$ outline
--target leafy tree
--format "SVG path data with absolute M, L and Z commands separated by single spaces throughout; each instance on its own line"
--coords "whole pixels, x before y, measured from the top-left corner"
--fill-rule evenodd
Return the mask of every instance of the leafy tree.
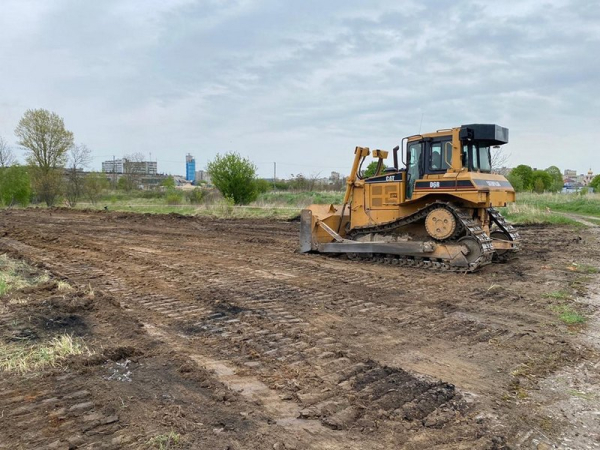
M 538 177 L 539 178 L 535 178 L 534 184 L 534 188 L 533 190 L 537 193 L 543 193 L 544 191 L 544 183 L 542 179 Z
M 553 182 L 554 181 L 552 177 L 548 172 L 541 170 L 536 170 L 532 172 L 532 177 L 533 187 L 536 192 L 540 192 L 539 188 L 541 185 L 541 192 L 551 190 Z M 538 184 L 538 180 L 541 180 L 541 184 L 542 185 Z
M 27 206 L 29 202 L 31 194 L 31 184 L 29 175 L 26 167 L 14 165 L 10 167 L 0 168 L 0 201 L 3 205 L 11 207 L 15 204 L 20 204 L 23 206 Z
M 256 183 L 256 167 L 252 162 L 236 153 L 228 153 L 223 156 L 218 154 L 213 161 L 209 162 L 207 168 L 211 178 L 212 182 L 223 195 L 225 198 L 232 198 L 235 204 L 244 204 L 252 202 L 257 198 L 258 194 Z
M 73 133 L 66 130 L 63 119 L 55 113 L 42 109 L 26 110 L 15 131 L 16 135 L 19 139 L 18 143 L 27 151 L 27 162 L 36 169 L 31 171 L 33 184 L 37 194 L 48 206 L 52 206 L 61 193 L 62 183 L 60 169 L 64 168 L 67 158 L 67 152 L 73 145 Z
M 110 183 L 105 174 L 97 172 L 91 172 L 85 176 L 84 181 L 84 192 L 87 197 L 91 203 L 96 204 L 104 190 L 108 189 Z
M 168 189 L 172 189 L 175 188 L 176 184 L 173 176 L 168 176 L 168 177 L 164 179 L 161 183 L 161 187 L 162 186 Z
M 529 190 L 533 189 L 533 170 L 530 166 L 524 165 L 519 165 L 510 172 L 514 176 L 518 176 L 521 178 L 523 185 L 523 190 Z
M 371 161 L 373 162 L 369 163 L 367 167 L 363 173 L 363 178 L 368 178 L 376 175 L 377 168 L 378 164 L 378 161 Z
M 44 173 L 60 167 L 64 167 L 67 159 L 67 152 L 73 145 L 73 133 L 66 130 L 63 119 L 55 113 L 42 109 L 26 111 L 14 132 L 19 139 L 19 145 L 23 146 L 28 153 L 27 158 L 28 163 L 40 168 Z
M 0 168 L 9 167 L 15 163 L 15 158 L 13 153 L 11 149 L 8 145 L 6 141 L 0 136 Z
M 91 152 L 85 144 L 71 146 L 68 152 L 68 167 L 66 179 L 66 185 L 65 196 L 70 207 L 74 207 L 79 199 L 83 196 L 85 187 L 85 182 L 83 173 L 83 169 L 88 166 L 91 161 Z
M 511 171 L 506 177 L 517 193 L 518 192 L 522 192 L 524 189 L 523 181 L 521 177 L 518 173 L 512 173 L 515 171 Z
M 555 166 L 551 166 L 544 170 L 551 176 L 552 180 L 549 190 L 553 192 L 557 192 L 562 190 L 564 183 L 562 174 L 559 168 Z
M 591 181 L 589 185 L 590 187 L 594 188 L 595 193 L 596 192 L 600 192 L 600 175 L 596 175 Z

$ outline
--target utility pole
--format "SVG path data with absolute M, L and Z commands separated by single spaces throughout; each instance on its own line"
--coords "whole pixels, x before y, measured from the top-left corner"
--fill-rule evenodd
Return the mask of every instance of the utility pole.
M 116 189 L 116 162 L 115 155 L 113 155 L 113 190 Z
M 273 186 L 275 190 L 276 176 L 276 162 L 274 162 L 274 168 L 273 185 Z

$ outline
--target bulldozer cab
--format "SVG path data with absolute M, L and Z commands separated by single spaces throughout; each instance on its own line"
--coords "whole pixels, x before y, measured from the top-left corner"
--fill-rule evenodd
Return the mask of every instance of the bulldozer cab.
M 412 199 L 417 180 L 430 179 L 433 186 L 437 186 L 433 180 L 449 180 L 445 174 L 467 172 L 491 173 L 491 166 L 490 147 L 504 144 L 508 142 L 508 129 L 496 125 L 480 124 L 473 124 L 427 134 L 413 136 L 406 138 L 406 169 L 407 173 L 406 192 L 406 200 Z M 397 162 L 397 154 L 394 158 Z
M 444 174 L 451 168 L 452 158 L 452 140 L 450 135 L 437 138 L 424 138 L 418 141 L 408 143 L 406 159 L 407 163 L 407 173 L 406 198 L 411 199 L 416 180 L 421 179 L 426 174 Z

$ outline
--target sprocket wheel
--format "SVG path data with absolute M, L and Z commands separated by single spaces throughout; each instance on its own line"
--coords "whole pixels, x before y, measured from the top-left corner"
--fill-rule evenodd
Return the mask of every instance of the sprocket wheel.
M 457 222 L 453 213 L 449 210 L 441 206 L 430 211 L 427 215 L 425 221 L 425 226 L 429 236 L 440 241 L 447 239 L 453 235 L 457 227 Z

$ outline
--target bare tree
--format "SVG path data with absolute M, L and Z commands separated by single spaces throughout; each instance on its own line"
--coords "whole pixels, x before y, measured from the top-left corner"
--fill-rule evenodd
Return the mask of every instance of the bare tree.
M 142 175 L 146 173 L 143 163 L 144 159 L 144 155 L 140 152 L 127 155 L 123 158 L 123 175 L 121 185 L 126 191 L 131 191 L 139 185 L 139 181 Z
M 10 148 L 5 140 L 0 136 L 0 168 L 9 167 L 15 163 L 15 158 L 11 148 Z
M 74 207 L 79 199 L 83 196 L 85 186 L 83 169 L 87 167 L 91 161 L 91 150 L 84 144 L 77 145 L 73 145 L 68 152 L 68 161 L 66 191 L 66 199 L 69 206 Z
M 87 174 L 84 180 L 85 184 L 85 188 L 84 190 L 87 197 L 94 205 L 97 203 L 100 198 L 103 191 L 109 188 L 110 184 L 106 174 L 97 172 L 92 172 Z
M 501 146 L 495 146 L 490 149 L 491 163 L 492 172 L 499 173 L 502 168 L 507 166 L 511 156 L 511 154 L 505 151 Z

